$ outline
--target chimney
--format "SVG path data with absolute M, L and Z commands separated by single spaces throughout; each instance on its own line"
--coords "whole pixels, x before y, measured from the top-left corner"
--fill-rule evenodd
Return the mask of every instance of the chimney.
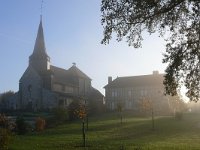
M 112 82 L 112 77 L 110 75 L 108 78 L 108 84 Z

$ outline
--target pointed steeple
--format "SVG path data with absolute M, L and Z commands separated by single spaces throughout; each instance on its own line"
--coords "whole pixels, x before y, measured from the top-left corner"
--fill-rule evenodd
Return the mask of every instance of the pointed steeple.
M 42 21 L 42 17 L 41 17 L 39 26 L 37 36 L 35 43 L 35 44 L 34 48 L 33 53 L 30 57 L 35 57 L 33 56 L 37 57 L 41 57 L 45 58 L 43 57 L 48 57 L 48 56 L 46 52 L 44 37 L 43 30 Z
M 36 70 L 40 72 L 44 72 L 45 70 L 49 70 L 50 66 L 50 57 L 47 55 L 45 45 L 43 29 L 42 22 L 42 16 L 41 16 L 36 39 L 34 49 L 32 54 L 29 58 L 29 65 L 32 65 Z

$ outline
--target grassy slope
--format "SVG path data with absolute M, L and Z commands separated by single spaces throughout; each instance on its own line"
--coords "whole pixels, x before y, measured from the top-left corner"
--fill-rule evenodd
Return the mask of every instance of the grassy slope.
M 125 118 L 123 125 L 120 125 L 120 121 L 116 114 L 108 114 L 110 115 L 99 116 L 101 117 L 90 118 L 89 130 L 87 133 L 87 143 L 88 147 L 86 149 L 97 150 L 106 150 L 111 149 L 115 150 L 119 149 L 123 146 L 126 150 L 133 149 L 138 149 L 136 150 L 144 149 L 161 150 L 159 149 L 170 150 L 181 150 L 200 149 L 200 119 L 199 114 L 189 114 L 185 115 L 184 119 L 180 121 L 176 121 L 171 117 L 160 117 L 156 118 L 155 125 L 155 131 L 151 130 L 151 118 L 138 118 L 129 116 Z M 68 149 L 66 150 L 75 149 L 84 149 L 81 146 L 82 142 L 81 129 L 81 123 L 79 122 L 67 123 L 69 124 L 62 125 L 54 129 L 48 129 L 41 133 L 31 133 L 26 135 L 20 136 L 14 136 L 12 144 L 10 147 L 11 150 L 57 150 Z

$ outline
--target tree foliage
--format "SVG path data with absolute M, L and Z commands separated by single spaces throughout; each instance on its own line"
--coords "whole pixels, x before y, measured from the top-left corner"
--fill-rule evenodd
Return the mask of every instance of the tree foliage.
M 69 120 L 73 120 L 78 119 L 78 117 L 76 113 L 75 113 L 77 109 L 78 111 L 80 102 L 78 100 L 74 100 L 73 102 L 72 100 L 72 104 L 71 102 L 69 106 L 68 105 L 68 110 Z
M 14 95 L 14 92 L 12 91 L 9 91 L 5 92 L 1 94 L 0 95 L 0 101 L 3 101 L 10 97 Z
M 167 41 L 166 48 L 166 52 L 164 56 L 163 62 L 168 64 L 164 81 L 166 93 L 172 95 L 176 95 L 179 88 L 183 85 L 187 88 L 187 95 L 191 101 L 197 101 L 200 97 L 200 0 L 102 0 L 101 6 L 102 18 L 102 24 L 104 28 L 104 37 L 102 41 L 103 44 L 107 44 L 111 39 L 113 33 L 116 33 L 117 41 L 120 41 L 124 38 L 126 38 L 129 45 L 137 48 L 141 47 L 141 43 L 143 39 L 142 34 L 145 30 L 151 34 L 157 31 L 161 37 L 162 37 Z
M 151 110 L 153 107 L 153 102 L 151 101 L 147 98 L 143 98 L 138 101 L 140 102 L 138 102 L 140 107 L 139 107 L 142 112 L 146 114 L 144 115 L 147 115 L 149 111 L 150 113 L 151 111 Z
M 79 104 L 78 108 L 74 110 L 74 114 L 80 119 L 84 121 L 85 121 L 86 115 L 87 117 L 87 112 L 86 105 L 82 103 L 79 103 Z
M 80 119 L 81 119 L 82 123 L 82 132 L 83 142 L 83 146 L 86 147 L 86 137 L 85 126 L 85 122 L 87 115 L 87 111 L 86 104 L 81 102 L 79 102 L 78 108 L 74 110 L 74 114 Z

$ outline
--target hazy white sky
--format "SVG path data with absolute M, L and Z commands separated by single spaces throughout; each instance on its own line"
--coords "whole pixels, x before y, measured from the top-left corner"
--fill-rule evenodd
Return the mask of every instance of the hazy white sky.
M 43 25 L 47 52 L 51 59 L 51 64 L 59 67 L 69 69 L 74 61 L 78 67 L 92 79 L 92 85 L 104 94 L 103 88 L 107 83 L 108 76 L 115 78 L 118 76 L 129 76 L 151 74 L 153 70 L 157 70 L 163 74 L 167 64 L 162 64 L 162 60 L 165 49 L 165 42 L 155 34 L 150 36 L 148 34 L 144 34 L 143 48 L 135 49 L 132 47 L 128 47 L 127 42 L 116 42 L 114 38 L 109 45 L 103 45 L 99 43 L 103 37 L 103 28 L 101 25 L 101 14 L 100 10 L 101 0 L 44 0 L 43 19 Z M 28 57 L 32 54 L 40 18 L 40 6 L 41 0 L 0 0 L 0 62 L 1 66 L 0 87 L 0 93 L 9 90 L 18 91 L 18 82 L 28 65 Z

